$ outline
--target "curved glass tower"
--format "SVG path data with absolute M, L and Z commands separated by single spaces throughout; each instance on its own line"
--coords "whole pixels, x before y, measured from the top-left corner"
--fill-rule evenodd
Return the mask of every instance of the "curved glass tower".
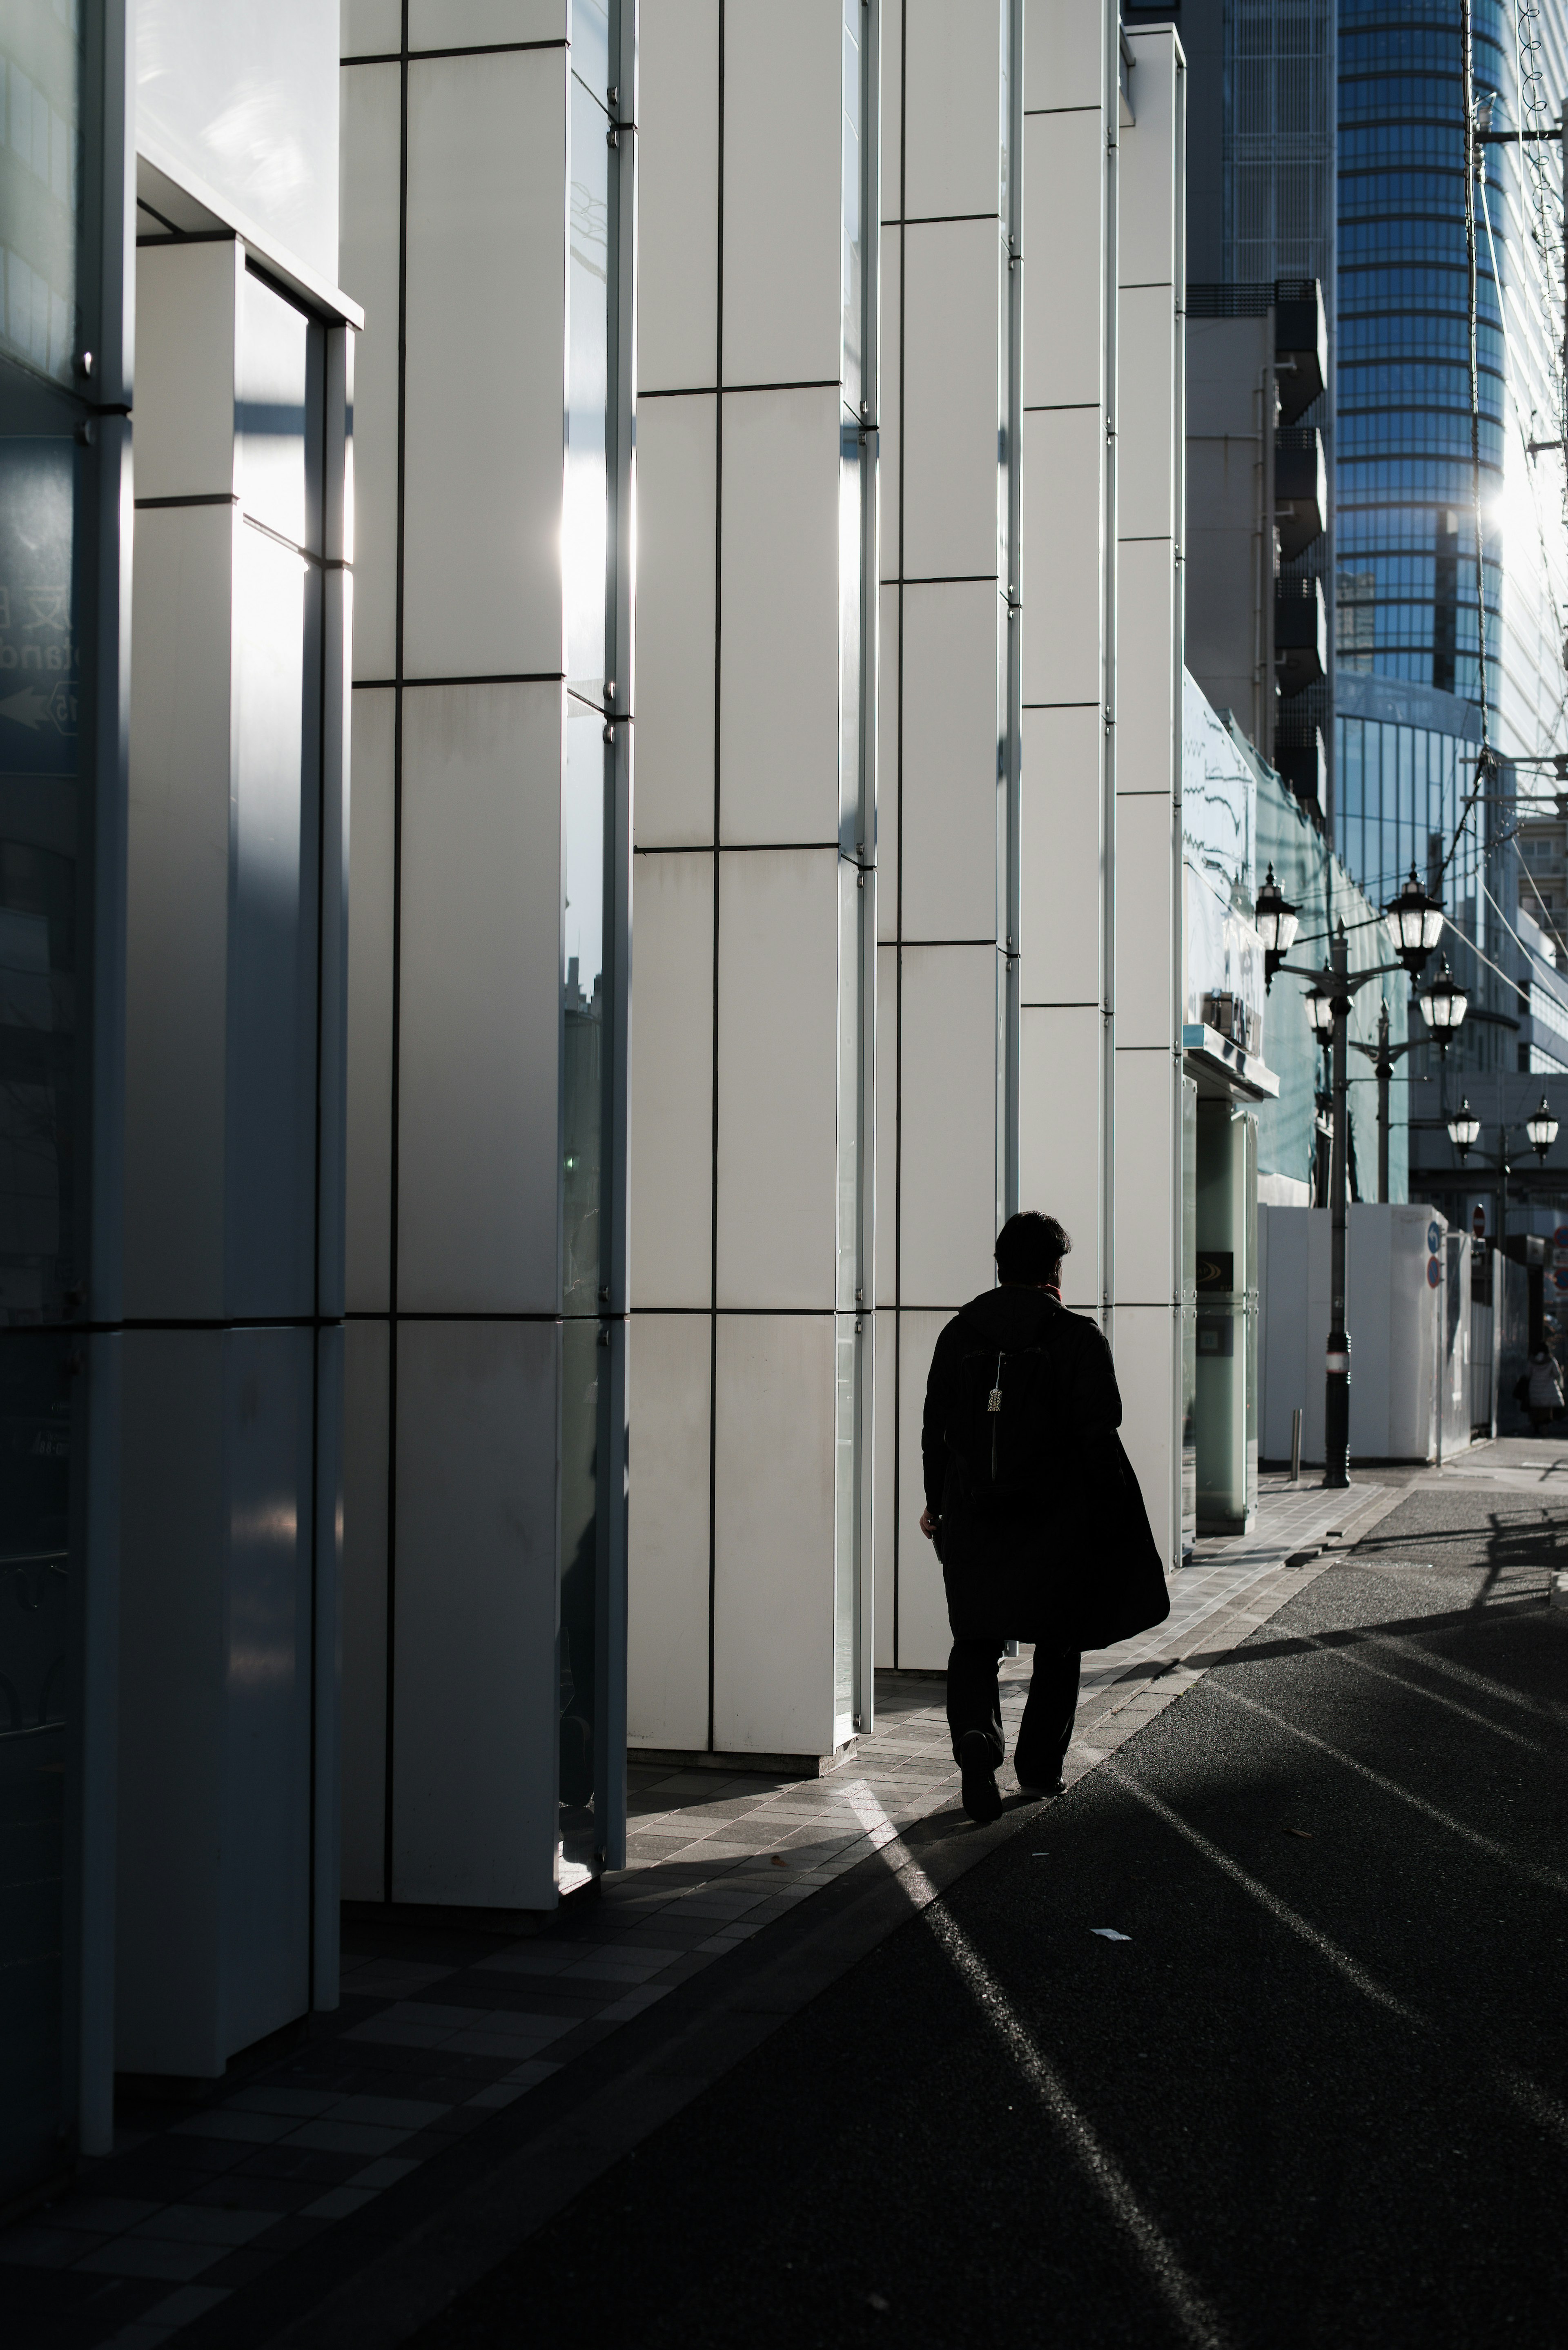
M 1487 966 L 1517 961 L 1502 920 L 1515 892 L 1499 863 L 1507 811 L 1489 798 L 1442 870 L 1476 767 L 1482 694 L 1471 439 L 1462 29 L 1453 0 L 1340 0 L 1338 25 L 1338 193 L 1336 522 L 1336 846 L 1371 898 L 1385 900 L 1412 866 L 1443 897 L 1453 921 L 1445 945 L 1476 1009 L 1457 1048 L 1465 1066 L 1512 1066 L 1517 997 Z M 1561 440 L 1552 359 L 1562 319 L 1561 261 L 1537 237 L 1534 169 L 1517 143 L 1489 143 L 1477 200 L 1480 511 L 1489 739 L 1502 754 L 1524 759 L 1563 745 L 1562 456 L 1531 444 Z M 1473 0 L 1474 78 L 1482 124 L 1498 130 L 1556 125 L 1563 94 L 1561 0 L 1533 16 L 1537 48 L 1521 59 L 1514 8 L 1504 0 Z M 1538 158 L 1554 181 L 1561 163 L 1555 144 Z

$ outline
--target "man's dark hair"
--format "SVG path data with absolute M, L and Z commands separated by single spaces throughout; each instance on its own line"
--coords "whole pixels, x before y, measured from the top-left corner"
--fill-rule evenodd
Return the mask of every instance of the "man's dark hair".
M 1004 1284 L 1032 1284 L 1050 1283 L 1060 1262 L 1072 1248 L 1070 1237 L 1058 1220 L 1033 1211 L 1021 1211 L 1009 1218 L 996 1239 L 994 1255 L 1000 1281 Z

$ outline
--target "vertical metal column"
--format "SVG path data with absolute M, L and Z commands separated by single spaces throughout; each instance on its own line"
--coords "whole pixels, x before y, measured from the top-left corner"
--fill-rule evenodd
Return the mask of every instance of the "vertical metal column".
M 611 640 L 607 649 L 607 736 L 608 770 L 607 975 L 609 979 L 605 1084 L 608 1180 L 603 1215 L 601 1331 L 607 1352 L 600 1420 L 605 1453 L 597 1476 L 601 1532 L 597 1545 L 597 1696 L 595 1711 L 595 1838 L 599 1860 L 606 1868 L 625 1866 L 627 1825 L 629 1251 L 628 1136 L 632 970 L 632 840 L 635 681 L 635 587 L 632 559 L 636 483 L 635 403 L 639 23 L 638 0 L 621 0 L 612 66 L 611 113 L 616 124 L 615 295 L 611 366 L 614 448 L 608 489 L 607 559 L 612 567 Z
M 1004 996 L 1002 1070 L 1003 1092 L 1000 1159 L 999 1225 L 1020 1207 L 1021 973 L 1023 533 L 1023 66 L 1024 0 L 1010 0 L 1007 19 L 1007 237 L 1006 373 L 1007 629 L 1003 746 L 1001 922 L 1004 946 Z
M 1349 999 L 1344 985 L 1348 968 L 1348 942 L 1342 920 L 1335 924 L 1331 951 L 1331 967 L 1334 981 L 1332 1061 L 1333 1121 L 1330 1180 L 1331 1232 L 1331 1323 L 1325 1360 L 1325 1487 L 1341 1489 L 1350 1484 L 1348 1463 L 1350 1339 L 1345 1325 L 1347 1125 L 1347 1035 Z
M 854 1716 L 857 1733 L 869 1735 L 874 1726 L 875 1630 L 874 1599 L 876 1275 L 876 1056 L 877 936 L 877 806 L 879 587 L 879 329 L 881 0 L 863 0 L 861 17 L 860 107 L 861 342 L 859 742 L 854 854 L 858 864 L 857 1210 L 856 1242 L 856 1417 Z

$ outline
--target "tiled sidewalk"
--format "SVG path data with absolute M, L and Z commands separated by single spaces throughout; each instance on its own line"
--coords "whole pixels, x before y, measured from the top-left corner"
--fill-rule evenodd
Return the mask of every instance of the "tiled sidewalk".
M 832 1773 L 810 1782 L 633 1764 L 628 1865 L 589 1897 L 522 1934 L 435 1922 L 353 1923 L 346 1931 L 343 2007 L 313 2020 L 310 2037 L 240 2085 L 215 2084 L 210 2098 L 182 2108 L 128 2100 L 119 2147 L 73 2192 L 0 2236 L 12 2342 L 63 2350 L 150 2350 L 353 2214 L 737 1946 L 755 1936 L 908 1827 L 957 1804 L 940 1678 L 879 1676 L 877 1728 Z M 1338 1495 L 1266 1480 L 1254 1535 L 1205 1544 L 1173 1583 L 1171 1617 L 1147 1638 L 1085 1659 L 1078 1724 L 1066 1776 L 1076 1779 L 1313 1577 L 1317 1562 L 1285 1565 L 1336 1533 L 1351 1538 L 1399 1493 L 1366 1485 Z M 1004 1668 L 1004 1713 L 1015 1728 L 1031 1669 L 1027 1656 Z

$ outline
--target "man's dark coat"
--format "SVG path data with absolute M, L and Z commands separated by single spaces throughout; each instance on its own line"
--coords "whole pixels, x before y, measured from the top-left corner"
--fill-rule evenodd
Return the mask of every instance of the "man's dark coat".
M 1110 1351 L 1097 1326 L 1036 1288 L 997 1286 L 972 1300 L 939 1335 L 929 1378 L 921 1439 L 927 1506 L 940 1522 L 938 1543 L 955 1639 L 1015 1638 L 1065 1650 L 1098 1648 L 1151 1627 L 1170 1612 L 1163 1564 L 1152 1535 L 1139 1487 L 1118 1437 L 1122 1409 Z M 974 1397 L 990 1380 L 994 1357 L 1023 1357 L 1037 1347 L 1044 1359 L 1027 1440 L 1029 1493 L 994 1498 L 982 1458 L 976 1465 Z

